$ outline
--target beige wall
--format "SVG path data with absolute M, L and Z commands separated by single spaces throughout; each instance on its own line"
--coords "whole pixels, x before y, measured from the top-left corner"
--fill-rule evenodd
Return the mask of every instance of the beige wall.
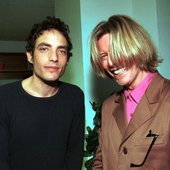
M 65 23 L 69 25 L 70 31 L 70 35 L 72 40 L 73 46 L 73 57 L 71 58 L 67 68 L 66 72 L 61 80 L 63 80 L 77 85 L 82 89 L 84 89 L 84 85 L 83 68 L 83 62 L 82 45 L 81 30 L 80 7 L 80 1 L 78 0 L 61 0 L 63 1 L 56 0 L 55 3 L 55 16 L 61 18 Z

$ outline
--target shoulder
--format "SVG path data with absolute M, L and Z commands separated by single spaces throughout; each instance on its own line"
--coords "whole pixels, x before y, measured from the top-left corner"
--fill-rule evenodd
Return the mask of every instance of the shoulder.
M 170 89 L 170 80 L 165 78 L 163 78 L 164 80 L 164 86 L 168 86 Z
M 0 91 L 1 95 L 3 93 L 7 94 L 5 93 L 11 93 L 12 92 L 16 93 L 16 89 L 19 88 L 21 82 L 19 81 L 15 81 L 17 82 L 14 82 L 3 85 L 0 86 Z
M 64 103 L 68 105 L 69 106 L 70 106 L 75 109 L 75 110 L 80 109 L 80 110 L 84 108 L 84 100 L 85 100 L 83 91 L 77 86 L 69 83 L 61 82 L 60 82 L 58 94 L 57 96 L 60 100 L 60 102 L 64 101 Z
M 17 81 L 15 82 L 3 85 L 0 86 L 0 104 L 2 108 L 2 105 L 6 105 L 7 102 L 8 104 L 12 102 L 10 101 L 15 101 L 16 103 L 16 97 L 17 97 L 19 93 L 19 89 L 20 85 L 19 81 Z
M 170 91 L 170 80 L 164 77 L 158 73 L 153 80 L 152 86 L 156 88 L 157 89 L 162 89 L 162 91 Z
M 169 95 L 170 97 L 170 80 L 169 80 L 165 78 L 164 79 L 164 84 L 163 82 L 162 92 L 160 92 L 164 95 Z
M 76 93 L 80 92 L 78 93 L 83 93 L 82 89 L 76 85 L 64 82 L 61 82 L 60 80 L 59 84 L 59 88 L 60 88 L 67 91 L 72 92 L 78 92 Z
M 82 89 L 76 85 L 64 82 L 61 82 L 60 80 L 59 84 L 59 88 L 60 92 L 64 93 L 62 94 L 71 95 L 76 95 L 74 96 L 79 95 L 84 96 L 84 93 Z
M 119 89 L 121 90 L 112 93 L 103 103 L 103 105 L 107 105 L 108 106 L 109 105 L 113 105 L 115 103 L 119 103 L 121 97 L 122 97 L 124 90 L 125 89 Z

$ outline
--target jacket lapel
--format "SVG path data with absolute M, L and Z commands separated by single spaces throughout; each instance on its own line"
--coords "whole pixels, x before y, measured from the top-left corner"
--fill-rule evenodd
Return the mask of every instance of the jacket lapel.
M 127 127 L 124 135 L 123 138 L 122 142 L 123 142 L 129 137 L 142 125 L 152 117 L 152 114 L 150 110 L 148 100 L 147 101 L 146 95 L 144 95 L 141 100 L 134 112 L 131 121 Z
M 125 99 L 123 93 L 121 95 L 117 95 L 116 99 L 115 100 L 115 109 L 113 111 L 113 116 L 114 116 L 117 123 L 117 125 L 119 129 L 122 136 L 124 136 L 125 131 L 127 126 L 126 116 L 125 112 L 126 113 L 125 103 Z
M 122 142 L 123 143 L 141 126 L 150 119 L 154 115 L 155 111 L 157 108 L 163 85 L 164 80 L 163 79 L 159 74 L 156 74 L 142 98 L 139 103 L 133 114 L 133 116 L 129 124 L 127 126 L 126 116 L 125 111 L 126 113 L 125 104 L 125 100 L 123 96 L 123 92 L 120 97 L 119 95 L 119 100 L 117 99 L 115 99 L 119 102 L 114 111 L 115 113 L 114 115 L 118 126 L 120 130 L 123 137 Z M 123 104 L 123 105 L 121 104 L 122 102 Z

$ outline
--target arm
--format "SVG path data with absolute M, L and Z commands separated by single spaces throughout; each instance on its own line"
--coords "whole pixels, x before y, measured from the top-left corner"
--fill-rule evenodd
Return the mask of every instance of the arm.
M 4 108 L 2 104 L 3 101 L 0 100 L 0 170 L 10 170 L 9 159 L 9 138 L 8 134 L 9 128 L 9 120 L 8 115 Z
M 74 115 L 71 128 L 70 131 L 69 139 L 67 147 L 67 155 L 65 167 L 66 170 L 81 170 L 82 166 L 84 150 L 84 137 L 85 119 L 85 115 L 84 100 L 84 96 L 82 93 L 81 95 L 76 101 L 76 103 L 74 103 Z

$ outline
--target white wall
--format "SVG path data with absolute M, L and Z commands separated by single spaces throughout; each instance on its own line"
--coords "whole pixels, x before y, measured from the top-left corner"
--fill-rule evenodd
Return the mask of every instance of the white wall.
M 71 58 L 65 73 L 62 78 L 62 80 L 78 85 L 82 89 L 84 89 L 84 85 L 83 68 L 83 60 L 82 47 L 81 28 L 80 9 L 80 1 L 78 0 L 69 0 L 71 1 L 65 0 L 55 0 L 55 16 L 61 18 L 65 23 L 69 25 L 70 30 L 70 34 L 73 45 L 73 57 L 71 57 Z
M 160 56 L 165 60 L 163 62 L 160 66 L 160 71 L 162 75 L 169 79 L 170 79 L 170 67 L 169 69 L 170 61 L 170 21 L 169 17 L 170 7 L 170 1 L 168 0 L 157 0 L 157 18 L 158 28 L 159 46 L 159 52 Z
M 133 9 L 133 13 L 132 17 L 144 27 L 151 37 L 156 47 L 159 47 L 158 33 L 157 20 L 157 14 L 156 1 L 154 0 L 141 0 L 143 1 L 137 0 L 132 0 L 133 4 L 132 2 Z

